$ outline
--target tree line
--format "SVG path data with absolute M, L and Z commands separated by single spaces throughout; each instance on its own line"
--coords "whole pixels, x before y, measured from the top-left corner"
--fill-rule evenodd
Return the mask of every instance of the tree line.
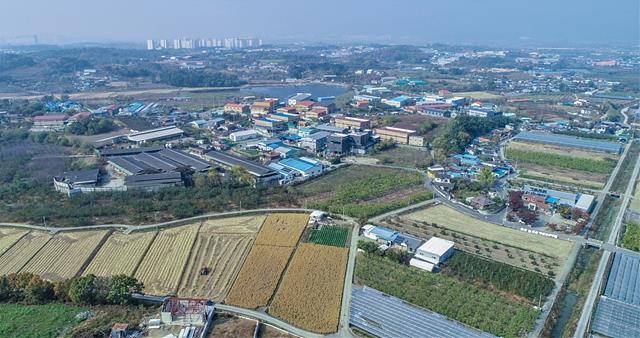
M 51 282 L 35 274 L 23 272 L 0 276 L 0 302 L 31 304 L 43 304 L 55 302 L 69 302 L 80 305 L 126 305 L 131 303 L 133 294 L 142 292 L 144 285 L 135 278 L 124 275 L 119 275 L 108 277 L 98 277 L 92 274 L 60 281 Z
M 514 119 L 502 116 L 498 116 L 486 118 L 464 115 L 460 115 L 450 120 L 438 130 L 432 142 L 435 151 L 441 156 L 446 156 L 457 153 L 462 152 L 471 141 L 477 137 L 488 133 L 497 128 L 501 128 L 510 123 L 515 123 Z

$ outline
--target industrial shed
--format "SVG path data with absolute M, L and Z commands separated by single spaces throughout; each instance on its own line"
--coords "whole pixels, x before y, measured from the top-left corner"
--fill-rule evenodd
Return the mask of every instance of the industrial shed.
M 572 136 L 547 133 L 533 132 L 521 132 L 513 139 L 529 142 L 555 145 L 569 147 L 584 149 L 588 150 L 619 154 L 623 146 L 618 143 L 606 141 L 581 138 Z
M 175 171 L 181 168 L 189 168 L 197 172 L 202 172 L 206 171 L 211 167 L 210 163 L 192 155 L 179 151 L 161 148 L 162 149 L 151 148 L 150 150 L 132 153 L 130 152 L 123 152 L 127 155 L 108 155 L 107 160 L 115 169 L 128 175 L 134 175 L 146 173 L 157 173 Z
M 217 151 L 212 151 L 205 154 L 205 158 L 215 162 L 222 166 L 223 168 L 230 169 L 235 166 L 238 166 L 246 170 L 254 177 L 256 187 L 262 187 L 271 186 L 279 184 L 280 175 L 277 172 L 270 168 L 251 161 L 247 159 L 242 158 Z

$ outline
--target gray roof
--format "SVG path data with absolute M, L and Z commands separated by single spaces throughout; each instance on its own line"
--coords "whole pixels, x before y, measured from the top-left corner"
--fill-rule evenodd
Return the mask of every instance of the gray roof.
M 310 134 L 304 138 L 310 138 L 316 140 L 317 140 L 329 137 L 330 134 L 332 133 L 324 131 L 321 131 Z
M 243 158 L 238 157 L 217 151 L 212 151 L 205 154 L 208 157 L 215 161 L 227 166 L 239 166 L 245 169 L 250 173 L 255 176 L 264 176 L 271 175 L 275 173 L 272 169 Z
M 81 183 L 96 183 L 98 179 L 99 171 L 98 169 L 91 169 L 89 170 L 85 170 L 65 172 L 61 175 L 56 177 L 57 180 L 72 184 Z
M 513 139 L 541 143 L 552 144 L 556 145 L 580 148 L 608 152 L 618 153 L 621 149 L 621 145 L 618 143 L 606 141 L 582 138 L 567 135 L 533 132 L 521 132 Z
M 640 277 L 639 273 L 640 267 L 640 256 L 623 253 L 616 253 L 613 260 L 610 271 L 605 290 L 604 295 L 610 298 L 625 302 L 633 305 L 640 306 Z
M 144 152 L 157 152 L 165 148 L 161 146 L 154 146 L 152 147 L 129 148 L 125 149 L 110 149 L 98 150 L 98 154 L 102 156 L 108 156 L 127 155 L 131 155 L 138 154 Z
M 146 171 L 173 171 L 180 167 L 189 167 L 196 171 L 205 171 L 212 167 L 210 163 L 193 155 L 170 149 L 162 149 L 162 150 L 150 152 L 141 152 L 134 155 L 118 156 L 112 156 L 108 158 L 108 161 L 134 174 Z
M 318 125 L 314 128 L 321 131 L 325 131 L 333 133 L 343 133 L 349 128 L 342 128 L 329 125 Z
M 135 185 L 148 184 L 155 183 L 153 184 L 162 183 L 176 183 L 181 181 L 181 174 L 178 172 L 166 172 L 168 173 L 149 174 L 137 175 L 125 176 L 125 185 Z
M 360 288 L 353 286 L 349 316 L 349 323 L 354 326 L 381 338 L 392 337 L 446 337 L 450 338 L 495 337 L 490 334 L 471 328 L 437 313 L 431 312 L 405 302 L 400 299 L 385 294 L 377 290 L 367 287 Z

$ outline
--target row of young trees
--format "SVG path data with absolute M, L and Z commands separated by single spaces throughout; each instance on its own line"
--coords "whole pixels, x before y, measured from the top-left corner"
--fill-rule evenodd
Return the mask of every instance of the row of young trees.
M 30 273 L 7 274 L 0 277 L 0 302 L 24 303 L 29 304 L 44 304 L 52 302 L 70 302 L 81 305 L 100 305 L 109 304 L 124 305 L 132 303 L 132 293 L 141 293 L 143 289 L 143 284 L 133 277 L 122 275 L 118 275 L 110 277 L 99 277 L 91 275 L 53 282 L 48 281 L 40 276 Z

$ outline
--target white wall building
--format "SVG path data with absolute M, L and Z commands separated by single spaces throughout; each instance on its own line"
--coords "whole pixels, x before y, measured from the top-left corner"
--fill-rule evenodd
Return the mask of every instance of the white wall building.
M 439 264 L 447 259 L 453 254 L 454 248 L 454 242 L 437 237 L 433 237 L 420 246 L 416 251 L 414 258 L 436 265 Z

